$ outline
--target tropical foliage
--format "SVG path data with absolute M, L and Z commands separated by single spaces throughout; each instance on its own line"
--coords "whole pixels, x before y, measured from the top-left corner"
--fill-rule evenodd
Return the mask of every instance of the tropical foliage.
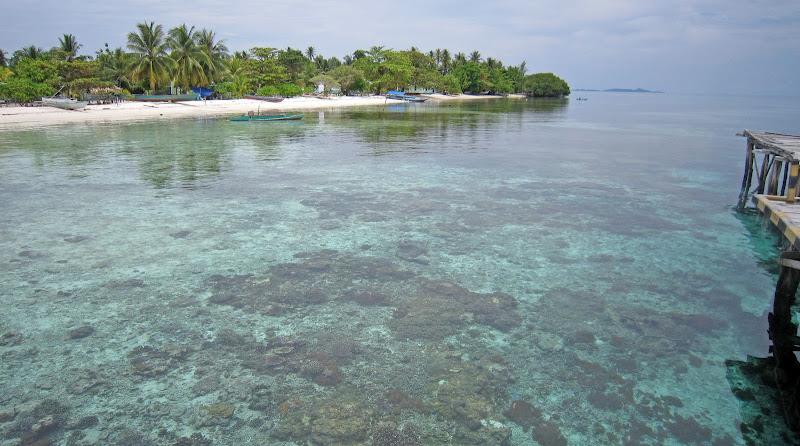
M 552 73 L 537 73 L 525 79 L 524 86 L 524 90 L 528 95 L 536 97 L 558 97 L 565 96 L 570 94 L 570 87 L 565 81 Z
M 388 90 L 433 91 L 448 93 L 523 93 L 533 96 L 565 96 L 570 90 L 566 82 L 551 73 L 528 74 L 525 61 L 518 65 L 505 65 L 498 59 L 473 51 L 466 53 L 437 48 L 426 52 L 413 47 L 408 50 L 397 50 L 378 45 L 354 51 L 340 58 L 323 56 L 313 45 L 303 49 L 261 46 L 231 53 L 224 41 L 218 38 L 214 31 L 184 24 L 168 29 L 154 22 L 142 22 L 128 35 L 125 48 L 110 48 L 107 44 L 93 56 L 79 54 L 83 46 L 73 34 L 63 34 L 52 49 L 46 51 L 34 45 L 15 50 L 10 57 L 0 50 L 0 97 L 17 101 L 31 101 L 42 95 L 56 93 L 77 96 L 102 88 L 137 93 L 166 93 L 211 86 L 221 97 L 236 98 L 250 94 L 292 96 L 314 91 L 318 84 L 324 84 L 326 93 L 339 92 L 346 94 L 384 93 Z

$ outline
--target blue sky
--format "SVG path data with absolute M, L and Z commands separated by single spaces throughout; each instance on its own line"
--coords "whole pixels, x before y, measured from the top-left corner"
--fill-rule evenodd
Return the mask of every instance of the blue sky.
M 341 56 L 357 48 L 381 45 L 402 50 L 414 45 L 420 49 L 449 48 L 452 52 L 479 50 L 482 54 L 515 64 L 525 59 L 530 71 L 553 71 L 565 78 L 575 88 L 639 87 L 686 93 L 717 92 L 800 95 L 800 0 L 617 0 L 612 0 L 408 1 L 255 0 L 195 1 L 149 0 L 44 0 L 38 1 L 0 0 L 0 47 L 9 52 L 29 44 L 50 48 L 62 33 L 74 33 L 84 45 L 83 52 L 91 54 L 105 43 L 120 47 L 137 21 L 152 20 L 170 27 L 184 22 L 214 29 L 232 49 L 246 49 L 253 46 L 292 47 L 304 48 L 311 44 L 325 56 Z

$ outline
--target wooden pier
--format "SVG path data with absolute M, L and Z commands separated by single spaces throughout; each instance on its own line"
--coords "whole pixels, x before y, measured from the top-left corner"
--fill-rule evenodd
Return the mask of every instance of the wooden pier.
M 780 389 L 785 418 L 792 428 L 800 431 L 800 365 L 796 353 L 800 348 L 800 338 L 797 334 L 798 325 L 793 322 L 794 306 L 800 278 L 800 201 L 798 197 L 798 182 L 800 178 L 800 136 L 745 130 L 742 135 L 747 138 L 745 166 L 739 198 L 738 207 L 743 210 L 751 199 L 754 205 L 782 235 L 786 243 L 786 248 L 779 259 L 780 273 L 774 296 L 773 310 L 769 315 L 769 335 L 772 342 L 771 351 L 775 360 L 775 381 Z

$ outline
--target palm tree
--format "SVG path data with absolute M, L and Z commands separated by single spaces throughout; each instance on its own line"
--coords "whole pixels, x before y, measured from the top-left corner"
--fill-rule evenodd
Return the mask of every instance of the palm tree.
M 216 40 L 216 36 L 214 32 L 210 30 L 203 29 L 195 34 L 195 39 L 197 44 L 205 55 L 207 59 L 204 68 L 206 76 L 209 81 L 213 81 L 220 78 L 225 69 L 224 61 L 228 58 L 228 49 L 222 40 Z
M 442 74 L 446 74 L 450 71 L 452 63 L 450 53 L 448 49 L 443 49 L 441 55 L 441 70 Z
M 113 81 L 118 86 L 124 88 L 128 88 L 130 84 L 130 60 L 131 56 L 123 51 L 122 48 L 116 48 L 113 52 L 106 48 L 105 52 L 99 52 L 96 59 L 100 64 L 102 78 Z
M 454 65 L 460 65 L 465 64 L 467 60 L 465 54 L 462 52 L 458 52 L 454 57 Z
M 490 57 L 486 59 L 486 64 L 489 69 L 500 68 L 502 68 L 502 62 L 499 61 L 493 58 Z
M 65 55 L 65 60 L 69 62 L 73 61 L 77 56 L 78 50 L 83 46 L 78 43 L 76 37 L 72 34 L 64 34 L 63 37 L 59 38 L 59 48 Z
M 384 61 L 387 51 L 384 46 L 372 46 L 365 54 L 370 57 L 374 63 L 380 63 Z
M 442 57 L 442 53 L 441 49 L 437 48 L 434 53 L 433 57 L 432 57 L 435 62 L 436 66 L 439 67 L 441 63 Z
M 315 57 L 315 49 L 313 46 L 309 46 L 306 50 L 305 54 L 307 58 L 309 61 L 313 61 Z
M 147 79 L 151 90 L 155 90 L 159 82 L 167 80 L 169 76 L 169 71 L 171 64 L 167 52 L 167 46 L 162 26 L 151 23 L 137 23 L 138 32 L 130 32 L 127 37 L 128 41 L 127 48 L 132 51 L 134 59 L 132 66 L 132 79 L 136 81 Z
M 34 45 L 30 45 L 32 46 L 25 47 L 20 50 L 20 56 L 25 58 L 36 59 L 40 58 L 43 54 L 43 49 L 39 48 Z
M 234 52 L 233 57 L 234 58 L 243 59 L 241 60 L 246 60 L 250 59 L 250 55 L 247 51 L 241 50 L 243 51 L 238 51 Z
M 353 52 L 353 53 L 352 57 L 354 61 L 362 58 L 367 57 L 367 51 L 366 51 L 362 49 L 358 49 Z
M 173 78 L 184 90 L 188 91 L 192 85 L 205 85 L 209 82 L 204 70 L 204 66 L 210 65 L 211 61 L 201 47 L 196 44 L 195 37 L 196 33 L 193 25 L 190 29 L 184 24 L 170 30 L 166 45 L 171 49 L 170 57 L 173 63 Z
M 0 67 L 5 67 L 7 64 L 5 53 L 1 48 L 0 50 Z
M 327 60 L 321 55 L 317 55 L 313 61 L 317 69 L 321 71 L 327 71 L 328 69 Z
M 481 56 L 480 52 L 476 50 L 477 51 L 474 51 L 470 54 L 469 59 L 470 62 L 479 63 L 481 60 Z

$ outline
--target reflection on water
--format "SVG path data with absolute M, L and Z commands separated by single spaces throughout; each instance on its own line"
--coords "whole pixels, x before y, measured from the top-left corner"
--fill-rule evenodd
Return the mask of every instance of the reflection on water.
M 44 131 L 0 133 L 0 300 L 0 436 L 10 444 L 343 445 L 791 444 L 766 388 L 742 360 L 766 352 L 765 318 L 775 277 L 763 263 L 777 252 L 775 236 L 762 228 L 756 217 L 733 213 L 740 156 L 728 149 L 737 141 L 724 126 L 678 113 L 692 108 L 682 99 L 596 95 L 585 103 L 516 100 L 440 105 L 428 104 L 307 114 L 301 123 L 241 124 L 219 119 L 53 128 Z M 655 114 L 663 124 L 655 135 L 644 131 Z M 637 107 L 648 112 L 636 120 L 625 114 Z

